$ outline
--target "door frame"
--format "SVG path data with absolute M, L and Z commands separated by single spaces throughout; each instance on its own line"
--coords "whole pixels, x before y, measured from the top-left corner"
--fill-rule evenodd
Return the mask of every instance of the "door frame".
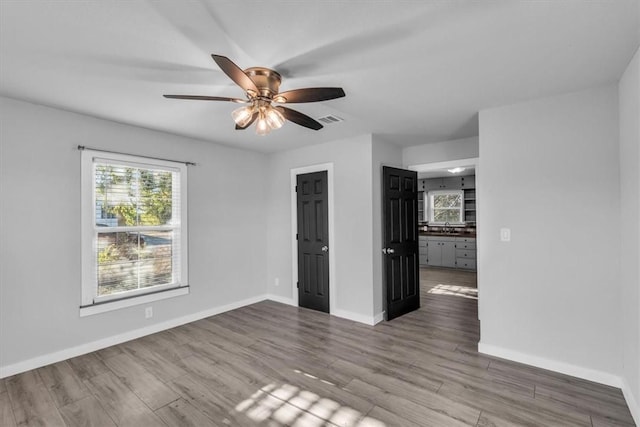
M 298 175 L 315 172 L 327 171 L 328 211 L 329 258 L 329 314 L 335 312 L 336 306 L 335 261 L 336 245 L 334 235 L 334 186 L 333 163 L 324 163 L 295 168 L 290 169 L 291 213 L 291 231 L 292 275 L 292 299 L 295 306 L 299 306 L 299 301 L 297 284 L 298 280 L 298 242 L 296 238 L 297 228 L 297 194 L 295 190 Z

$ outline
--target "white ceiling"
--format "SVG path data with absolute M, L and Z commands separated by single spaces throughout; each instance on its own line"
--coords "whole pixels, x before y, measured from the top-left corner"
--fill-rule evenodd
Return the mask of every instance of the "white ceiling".
M 463 165 L 464 171 L 454 174 L 450 173 L 449 170 L 453 168 L 452 166 L 435 169 L 433 169 L 426 171 L 422 171 L 418 172 L 418 179 L 427 179 L 443 177 L 462 176 L 471 176 L 475 175 L 475 165 Z
M 478 110 L 614 82 L 618 79 L 639 43 L 639 0 L 481 1 L 259 1 L 169 0 L 125 1 L 20 1 L 0 0 L 0 91 L 2 95 L 121 122 L 264 152 L 272 152 L 367 133 L 378 134 L 382 139 L 406 146 L 478 135 Z M 238 104 L 164 99 L 162 93 L 242 97 L 244 93 L 221 72 L 210 57 L 211 52 L 229 57 L 241 67 L 262 66 L 277 69 L 283 76 L 282 90 L 313 86 L 342 86 L 347 97 L 322 103 L 289 105 L 315 118 L 334 113 L 346 120 L 315 132 L 290 123 L 266 137 L 258 137 L 253 130 L 235 131 L 230 113 Z

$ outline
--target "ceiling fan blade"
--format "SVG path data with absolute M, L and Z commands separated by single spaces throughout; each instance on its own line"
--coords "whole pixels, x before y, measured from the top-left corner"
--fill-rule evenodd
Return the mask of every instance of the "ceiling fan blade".
M 228 101 L 238 103 L 246 103 L 250 101 L 236 98 L 223 97 L 209 96 L 185 95 L 163 95 L 165 98 L 176 99 L 196 100 L 215 101 Z
M 280 93 L 273 99 L 277 102 L 282 103 L 299 103 L 323 101 L 344 97 L 346 92 L 341 88 L 336 88 L 326 87 L 324 88 L 310 88 L 298 89 Z
M 222 70 L 229 77 L 246 92 L 252 92 L 258 95 L 259 91 L 256 85 L 244 72 L 244 71 L 229 59 L 223 56 L 212 54 L 213 59 Z
M 322 124 L 310 117 L 304 114 L 292 109 L 281 106 L 276 107 L 283 115 L 286 119 L 301 126 L 309 128 L 315 130 L 319 130 L 323 128 Z
M 258 117 L 258 111 L 254 112 L 249 122 L 244 126 L 240 126 L 237 124 L 236 123 L 235 129 L 238 130 L 243 130 L 247 128 L 253 124 Z

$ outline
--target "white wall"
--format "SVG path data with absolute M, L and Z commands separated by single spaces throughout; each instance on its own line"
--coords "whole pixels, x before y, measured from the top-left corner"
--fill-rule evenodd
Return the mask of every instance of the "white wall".
M 623 388 L 629 405 L 637 423 L 640 423 L 640 119 L 640 50 L 638 50 L 626 70 L 619 83 L 620 144 L 621 228 L 621 280 L 622 290 L 621 294 L 622 316 L 621 322 L 623 366 L 622 376 L 625 383 Z
M 382 213 L 383 209 L 382 202 L 382 166 L 402 167 L 402 150 L 398 145 L 381 140 L 374 135 L 372 141 L 372 194 L 373 216 L 372 224 L 373 228 L 372 232 L 373 240 L 372 254 L 373 260 L 373 313 L 377 320 L 382 320 L 384 310 L 383 303 L 384 284 L 383 273 L 382 236 L 383 235 L 382 220 Z
M 266 157 L 261 154 L 228 148 L 201 141 L 119 124 L 0 97 L 0 367 L 9 372 L 8 366 L 96 341 L 119 336 L 141 328 L 152 328 L 175 319 L 264 295 L 266 270 L 266 219 L 256 208 L 265 204 Z M 189 168 L 189 274 L 191 293 L 187 296 L 153 302 L 154 316 L 152 320 L 144 320 L 143 305 L 83 318 L 79 318 L 80 292 L 80 153 L 76 148 L 78 144 L 99 148 L 197 162 L 197 166 Z
M 610 86 L 481 111 L 479 152 L 482 182 L 477 191 L 483 207 L 479 214 L 478 262 L 479 312 L 481 323 L 480 351 L 607 383 L 616 383 L 621 370 L 620 299 L 620 230 L 618 223 L 620 210 L 617 87 Z M 499 231 L 503 226 L 511 229 L 512 242 L 499 242 Z
M 335 265 L 330 266 L 334 270 L 335 306 L 330 308 L 332 314 L 369 323 L 373 320 L 373 268 L 371 250 L 373 244 L 372 229 L 372 135 L 363 136 L 272 154 L 269 161 L 267 196 L 268 245 L 268 293 L 282 300 L 292 300 L 294 290 L 292 272 L 291 188 L 290 177 L 291 169 L 323 163 L 333 163 L 335 212 L 335 241 L 328 244 L 335 257 Z M 279 286 L 275 286 L 275 278 L 279 278 Z
M 469 138 L 432 143 L 409 147 L 404 148 L 402 153 L 403 161 L 403 165 L 408 166 L 447 161 L 460 159 L 477 158 L 479 151 L 479 137 Z

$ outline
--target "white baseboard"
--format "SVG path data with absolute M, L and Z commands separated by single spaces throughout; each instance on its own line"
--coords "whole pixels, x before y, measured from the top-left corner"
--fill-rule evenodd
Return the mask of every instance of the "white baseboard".
M 375 320 L 374 316 L 368 316 L 344 310 L 331 310 L 331 315 L 342 318 L 369 325 L 373 326 L 377 323 Z
M 624 379 L 622 379 L 622 387 L 621 387 L 624 397 L 629 408 L 636 425 L 640 426 L 640 402 L 633 393 L 628 382 Z
M 480 342 L 478 345 L 478 352 L 497 357 L 564 374 L 594 382 L 618 388 L 622 388 L 622 381 L 620 377 L 616 375 L 571 364 L 528 354 Z
M 74 347 L 47 354 L 13 364 L 12 365 L 0 366 L 0 378 L 4 378 L 10 376 L 75 357 L 128 341 L 175 327 L 238 308 L 268 299 L 265 294 L 206 310 L 147 326 L 114 336 L 94 341 Z
M 374 325 L 382 321 L 384 317 L 384 312 L 371 317 L 359 314 L 344 310 L 331 310 L 330 315 L 362 323 L 369 325 Z M 293 306 L 298 306 L 293 299 L 272 294 L 267 294 L 265 298 L 266 299 L 285 304 Z
M 293 306 L 297 306 L 297 305 L 292 298 L 285 297 L 272 294 L 267 294 L 265 298 L 265 299 Z

